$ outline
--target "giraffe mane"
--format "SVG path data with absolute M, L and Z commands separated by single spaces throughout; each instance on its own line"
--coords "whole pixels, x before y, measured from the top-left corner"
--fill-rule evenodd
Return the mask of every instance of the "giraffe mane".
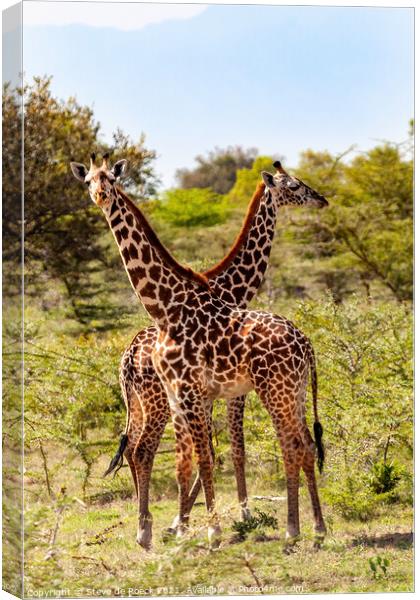
M 153 248 L 155 248 L 165 262 L 180 276 L 192 282 L 200 284 L 202 286 L 209 287 L 207 276 L 204 274 L 196 272 L 190 268 L 180 264 L 165 247 L 159 239 L 156 233 L 151 226 L 145 216 L 130 198 L 118 187 L 117 189 L 119 194 L 128 206 L 144 232 Z
M 244 219 L 242 227 L 237 237 L 230 250 L 222 260 L 214 266 L 203 273 L 206 278 L 210 279 L 215 277 L 225 270 L 233 261 L 242 249 L 247 237 L 255 216 L 258 210 L 266 187 L 264 182 L 259 182 L 253 195 L 249 203 L 246 215 Z

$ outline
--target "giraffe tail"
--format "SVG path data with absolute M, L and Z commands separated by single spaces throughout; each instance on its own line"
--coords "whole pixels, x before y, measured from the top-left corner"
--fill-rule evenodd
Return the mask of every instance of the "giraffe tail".
M 123 466 L 124 456 L 123 454 L 126 448 L 128 443 L 128 439 L 129 439 L 127 434 L 123 434 L 121 437 L 119 447 L 115 455 L 112 459 L 108 467 L 103 476 L 105 477 L 114 471 L 114 477 L 121 468 Z
M 310 355 L 309 359 L 311 372 L 311 382 L 313 402 L 314 420 L 314 431 L 315 443 L 317 451 L 317 461 L 319 472 L 322 473 L 325 457 L 325 450 L 322 441 L 323 429 L 318 417 L 317 402 L 317 391 L 318 393 L 316 363 L 315 354 L 312 346 L 310 343 Z
M 124 452 L 127 447 L 129 440 L 128 435 L 130 420 L 129 386 L 123 375 L 124 371 L 124 367 L 131 357 L 131 353 L 130 351 L 134 341 L 134 340 L 123 354 L 120 365 L 120 386 L 126 408 L 126 424 L 124 432 L 121 437 L 119 446 L 117 452 L 116 452 L 103 476 L 105 477 L 114 471 L 114 477 L 121 468 L 122 468 L 124 460 Z

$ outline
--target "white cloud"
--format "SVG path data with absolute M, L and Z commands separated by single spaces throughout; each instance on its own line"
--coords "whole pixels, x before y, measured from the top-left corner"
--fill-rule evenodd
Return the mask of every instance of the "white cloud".
M 98 27 L 113 27 L 123 30 L 138 30 L 147 25 L 173 19 L 188 19 L 203 12 L 208 6 L 204 4 L 166 4 L 123 2 L 98 2 L 80 1 L 76 2 L 66 1 L 62 2 L 46 1 L 23 1 L 23 18 L 25 26 L 81 24 Z

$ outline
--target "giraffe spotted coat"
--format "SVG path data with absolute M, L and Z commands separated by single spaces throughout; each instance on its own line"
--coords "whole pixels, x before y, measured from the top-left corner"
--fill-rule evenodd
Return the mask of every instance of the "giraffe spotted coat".
M 212 288 L 221 299 L 234 306 L 246 307 L 258 290 L 267 268 L 276 226 L 277 213 L 280 207 L 289 205 L 322 207 L 327 204 L 324 198 L 296 178 L 288 176 L 279 163 L 275 163 L 279 175 L 262 174 L 267 184 L 260 184 L 250 203 L 251 220 L 249 229 L 243 237 L 242 246 L 230 263 L 225 259 L 216 267 L 206 272 Z M 152 354 L 157 338 L 157 328 L 149 327 L 137 333 L 123 355 L 120 367 L 120 383 L 128 413 L 126 432 L 128 439 L 125 454 L 133 474 L 134 481 L 137 489 L 137 483 L 135 475 L 136 448 L 137 444 L 147 447 L 148 460 L 152 463 L 166 424 L 170 417 L 170 409 L 164 388 L 153 368 Z M 227 405 L 228 424 L 231 442 L 232 457 L 242 518 L 246 519 L 249 515 L 245 474 L 245 461 L 243 423 L 245 396 L 239 396 L 228 400 Z M 190 493 L 190 509 L 193 504 L 200 488 L 199 477 L 195 482 Z M 169 531 L 175 531 L 176 521 Z M 113 461 L 114 467 L 119 461 Z
M 316 485 L 314 466 L 315 447 L 305 421 L 305 392 L 309 370 L 313 364 L 313 354 L 308 340 L 287 319 L 266 313 L 235 308 L 216 296 L 207 277 L 180 265 L 162 245 L 141 212 L 114 183 L 124 168 L 124 160 L 110 169 L 105 159 L 102 167 L 97 168 L 92 160 L 89 172 L 83 165 L 72 164 L 73 173 L 88 184 L 92 199 L 102 209 L 116 240 L 129 278 L 136 293 L 157 326 L 158 338 L 152 351 L 152 363 L 167 393 L 176 439 L 177 463 L 176 472 L 179 490 L 179 531 L 187 525 L 189 512 L 189 485 L 192 472 L 192 452 L 195 451 L 209 515 L 209 540 L 215 544 L 219 541 L 220 531 L 215 505 L 208 413 L 213 400 L 218 397 L 234 398 L 254 388 L 271 416 L 281 444 L 286 471 L 288 502 L 287 536 L 295 538 L 299 533 L 298 496 L 298 479 L 301 466 L 306 475 L 314 512 L 316 530 L 321 536 L 325 531 Z M 145 497 L 139 494 L 139 536 L 151 534 L 150 514 L 144 513 Z M 316 397 L 314 393 L 314 410 L 317 425 Z

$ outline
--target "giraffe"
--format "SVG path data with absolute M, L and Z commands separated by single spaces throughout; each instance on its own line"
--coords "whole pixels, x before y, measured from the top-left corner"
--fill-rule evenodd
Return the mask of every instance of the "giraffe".
M 218 296 L 228 304 L 245 308 L 255 295 L 264 276 L 268 264 L 279 208 L 287 205 L 324 207 L 328 202 L 315 191 L 296 178 L 289 176 L 278 160 L 273 165 L 278 173 L 274 176 L 266 172 L 262 172 L 263 182 L 259 183 L 250 203 L 245 220 L 249 228 L 244 227 L 241 232 L 242 246 L 237 240 L 232 248 L 237 252 L 233 258 L 230 252 L 223 261 L 205 273 Z M 137 494 L 139 488 L 135 473 L 136 448 L 148 447 L 149 464 L 144 467 L 146 474 L 142 494 L 148 499 L 148 489 L 154 457 L 166 424 L 170 417 L 170 410 L 164 388 L 153 367 L 152 354 L 157 338 L 157 327 L 148 327 L 137 334 L 123 354 L 120 369 L 120 380 L 122 392 L 127 409 L 127 425 L 119 449 L 106 474 L 121 466 L 124 453 L 131 470 Z M 245 462 L 243 422 L 245 395 L 227 401 L 227 412 L 232 454 L 241 518 L 245 520 L 250 517 L 245 472 Z M 148 518 L 139 538 L 139 544 L 150 549 L 152 521 Z M 200 480 L 198 475 L 190 492 L 190 511 L 200 490 Z M 167 533 L 176 534 L 177 521 L 176 517 Z
M 312 504 L 316 533 L 320 540 L 326 533 L 317 488 L 314 465 L 316 448 L 320 470 L 323 462 L 322 430 L 317 411 L 317 393 L 315 359 L 310 341 L 289 321 L 283 317 L 264 312 L 233 307 L 217 296 L 211 286 L 208 277 L 178 263 L 162 244 L 142 213 L 116 185 L 116 180 L 125 172 L 127 161 L 118 161 L 111 169 L 107 156 L 100 167 L 96 166 L 92 155 L 89 169 L 79 163 L 72 163 L 71 168 L 76 177 L 88 185 L 91 200 L 102 210 L 116 241 L 132 287 L 156 326 L 158 334 L 152 353 L 152 363 L 167 393 L 176 441 L 176 472 L 179 494 L 178 529 L 181 533 L 188 525 L 189 507 L 189 486 L 192 473 L 192 456 L 194 450 L 208 514 L 208 536 L 211 547 L 220 544 L 221 531 L 215 504 L 213 465 L 208 416 L 213 402 L 217 397 L 234 398 L 243 395 L 254 389 L 271 416 L 282 450 L 286 473 L 288 506 L 286 540 L 294 542 L 300 535 L 298 500 L 299 475 L 301 467 L 305 474 Z M 312 383 L 315 443 L 306 424 L 305 411 L 306 389 L 310 373 Z M 139 497 L 139 511 L 142 503 Z

